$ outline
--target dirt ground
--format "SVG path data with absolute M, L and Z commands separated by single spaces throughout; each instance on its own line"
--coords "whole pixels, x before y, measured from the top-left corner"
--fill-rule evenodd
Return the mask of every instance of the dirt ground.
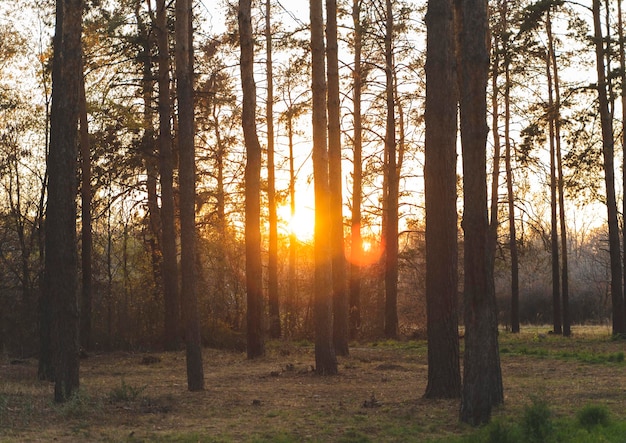
M 426 342 L 420 341 L 364 343 L 353 346 L 349 357 L 339 359 L 339 376 L 319 377 L 313 372 L 314 357 L 312 345 L 281 342 L 269 342 L 267 356 L 250 362 L 243 353 L 204 349 L 205 391 L 191 394 L 186 388 L 184 353 L 124 353 L 94 354 L 81 361 L 81 392 L 65 405 L 52 404 L 53 386 L 36 379 L 37 364 L 36 360 L 2 361 L 0 367 L 0 441 L 313 441 L 328 442 L 445 440 L 446 435 L 472 433 L 471 429 L 458 423 L 459 400 L 427 400 L 422 398 L 427 382 Z M 623 358 L 624 341 L 611 341 L 603 329 L 581 331 L 572 338 L 552 337 L 537 329 L 528 329 L 519 336 L 501 333 L 501 359 L 506 403 L 495 411 L 495 416 L 516 417 L 533 397 L 546 400 L 557 415 L 573 415 L 585 404 L 604 404 L 618 419 L 626 419 L 626 377 Z

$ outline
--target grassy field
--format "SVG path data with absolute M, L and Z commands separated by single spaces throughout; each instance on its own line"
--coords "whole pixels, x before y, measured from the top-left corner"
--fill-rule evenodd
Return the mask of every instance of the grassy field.
M 340 359 L 340 375 L 320 378 L 313 373 L 314 358 L 312 346 L 306 343 L 269 342 L 267 356 L 259 361 L 248 361 L 243 353 L 204 349 L 206 391 L 198 393 L 186 392 L 184 353 L 120 353 L 93 355 L 82 361 L 80 394 L 64 405 L 52 404 L 53 385 L 36 379 L 37 364 L 36 360 L 2 361 L 0 367 L 0 441 L 29 441 L 294 442 L 303 441 L 336 442 L 444 442 L 595 441 L 626 442 L 626 363 L 624 359 L 625 341 L 612 340 L 606 327 L 575 327 L 570 339 L 547 334 L 548 327 L 536 328 L 526 327 L 519 336 L 501 331 L 500 344 L 506 403 L 494 412 L 494 423 L 483 429 L 473 429 L 458 422 L 459 400 L 427 400 L 423 398 L 427 378 L 426 342 L 408 341 L 353 344 L 350 357 Z

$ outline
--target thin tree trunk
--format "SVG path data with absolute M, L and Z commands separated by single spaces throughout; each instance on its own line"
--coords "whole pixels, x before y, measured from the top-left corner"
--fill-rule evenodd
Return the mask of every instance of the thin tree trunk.
M 624 295 L 622 291 L 622 269 L 621 264 L 619 230 L 615 185 L 613 128 L 612 117 L 609 111 L 609 103 L 604 60 L 604 49 L 600 18 L 600 0 L 592 0 L 596 59 L 596 64 L 598 79 L 597 85 L 599 100 L 599 109 L 601 120 L 605 179 L 607 202 L 611 280 L 611 290 L 613 317 L 612 331 L 614 335 L 626 334 L 626 313 L 624 309 Z
M 327 103 L 326 99 L 327 87 L 326 81 L 323 9 L 321 0 L 310 0 L 312 75 L 312 88 L 313 162 L 315 205 L 315 222 L 314 245 L 315 267 L 314 300 L 315 349 L 316 371 L 318 375 L 332 375 L 337 373 L 337 361 L 333 343 L 332 302 L 332 261 L 330 239 L 328 235 L 331 226 L 328 214 L 330 208 L 329 167 L 327 141 Z
M 453 9 L 451 0 L 429 0 L 426 18 L 427 34 L 425 136 L 425 163 L 424 167 L 426 218 L 426 279 L 428 358 L 428 383 L 425 394 L 426 398 L 458 398 L 461 394 L 461 382 L 459 356 L 458 317 L 458 274 L 456 162 L 457 116 L 458 91 L 456 73 Z
M 550 157 L 550 180 L 551 224 L 551 235 L 550 233 L 551 244 L 552 293 L 553 307 L 553 332 L 556 334 L 562 334 L 562 319 L 561 312 L 559 247 L 558 236 L 557 179 L 556 156 L 555 131 L 555 123 L 553 115 L 554 111 L 553 84 L 550 57 L 549 52 L 546 55 L 546 68 L 548 87 L 548 115 L 549 135 Z
M 289 333 L 293 334 L 296 323 L 296 296 L 297 292 L 296 269 L 296 260 L 297 238 L 294 229 L 291 229 L 289 240 L 289 257 L 288 284 L 287 321 Z M 290 177 L 289 182 L 290 208 L 290 215 L 292 221 L 294 219 L 296 210 L 295 183 L 296 179 L 294 161 L 294 134 L 293 121 L 290 115 L 288 122 L 289 166 Z
M 164 344 L 166 350 L 174 350 L 179 348 L 182 334 L 180 322 L 181 314 L 176 241 L 174 191 L 174 158 L 172 144 L 171 114 L 172 110 L 170 91 L 170 60 L 168 36 L 166 0 L 157 0 L 157 21 L 156 28 L 158 51 L 158 73 L 159 96 L 158 100 L 159 118 L 159 160 L 161 195 L 162 259 L 163 268 L 162 273 L 164 296 Z
M 329 158 L 330 218 L 330 241 L 332 260 L 333 310 L 333 336 L 335 351 L 338 355 L 345 356 L 349 354 L 348 341 L 348 299 L 345 256 L 344 250 L 342 173 L 341 162 L 342 158 L 341 145 L 339 71 L 337 32 L 337 0 L 326 0 L 326 15 L 327 19 L 326 32 L 327 49 L 326 53 L 328 70 L 327 74 L 328 82 L 328 154 Z
M 273 110 L 274 93 L 273 87 L 272 41 L 271 26 L 271 0 L 265 0 L 265 23 L 266 55 L 267 105 L 266 109 L 267 131 L 268 191 L 269 235 L 268 279 L 269 337 L 276 338 L 281 337 L 281 328 L 279 304 L 278 275 L 278 242 L 276 196 L 275 187 L 274 133 Z
M 486 92 L 489 64 L 489 54 L 486 45 L 488 29 L 486 0 L 465 0 L 456 3 L 458 7 L 459 61 L 460 121 L 463 159 L 464 209 L 463 223 L 464 237 L 464 299 L 465 341 L 463 386 L 460 419 L 475 426 L 489 421 L 493 407 L 503 402 L 503 390 L 498 347 L 498 332 L 497 313 L 493 275 L 493 265 L 488 247 L 487 186 L 486 181 L 486 143 L 488 129 L 486 123 Z
M 623 154 L 622 173 L 623 196 L 626 196 L 626 87 L 623 86 L 626 85 L 626 45 L 624 38 L 622 11 L 622 0 L 617 0 L 618 22 L 619 52 L 621 79 L 622 88 L 621 89 L 621 99 L 622 119 L 621 123 L 622 129 L 622 134 L 621 141 Z M 622 230 L 623 250 L 626 251 L 626 222 L 622 222 Z M 626 198 L 622 197 L 622 211 L 623 217 L 626 217 Z M 624 275 L 626 275 L 626 260 L 624 260 Z M 626 321 L 626 313 L 625 315 L 625 323 Z
M 80 311 L 80 342 L 83 350 L 89 350 L 91 346 L 92 312 L 92 231 L 91 208 L 92 195 L 91 180 L 91 163 L 85 87 L 84 73 L 81 77 L 80 100 L 80 142 L 81 176 L 81 243 L 82 281 Z
M 242 120 L 247 158 L 245 173 L 245 208 L 246 270 L 247 304 L 247 352 L 248 358 L 256 358 L 264 355 L 262 271 L 261 252 L 260 205 L 260 189 L 261 149 L 256 128 L 256 87 L 253 74 L 254 52 L 254 36 L 252 31 L 251 14 L 251 0 L 240 0 L 238 16 L 240 36 L 241 58 L 241 77 L 243 93 L 243 103 Z
M 386 0 L 385 65 L 386 83 L 386 108 L 387 112 L 385 146 L 388 161 L 386 173 L 388 177 L 387 182 L 388 186 L 387 197 L 387 222 L 385 230 L 385 334 L 386 338 L 397 338 L 398 334 L 397 296 L 398 272 L 398 189 L 395 119 L 395 102 L 393 78 L 393 12 L 391 0 Z
M 55 381 L 54 400 L 59 403 L 67 400 L 79 389 L 79 345 L 78 272 L 78 259 L 76 243 L 77 149 L 80 94 L 81 62 L 81 39 L 83 0 L 58 0 L 56 10 L 56 24 L 54 40 L 52 104 L 50 127 L 50 148 L 47 164 L 49 175 L 45 249 L 44 294 L 48 298 L 51 311 L 51 342 Z
M 178 103 L 178 133 L 180 164 L 180 215 L 181 237 L 181 307 L 185 338 L 188 388 L 191 391 L 199 391 L 204 389 L 204 377 L 197 297 L 196 256 L 195 193 L 194 99 L 193 94 L 193 50 L 192 7 L 191 0 L 176 0 L 176 10 L 175 33 L 176 38 L 175 53 Z
M 505 62 L 505 91 L 504 95 L 505 107 L 505 146 L 506 152 L 505 156 L 507 189 L 509 233 L 509 244 L 511 260 L 511 330 L 514 334 L 520 332 L 519 297 L 519 261 L 516 237 L 515 212 L 515 197 L 513 187 L 512 158 L 512 147 L 510 133 L 510 127 L 511 117 L 510 106 L 511 102 L 510 95 L 511 82 L 510 73 L 510 62 L 508 40 L 507 36 L 503 48 L 506 59 Z M 503 19 L 506 19 L 506 7 L 507 1 L 503 0 L 504 9 L 502 13 Z
M 565 217 L 564 186 L 562 154 L 561 143 L 561 117 L 560 110 L 561 104 L 559 75 L 552 31 L 552 26 L 550 9 L 547 10 L 547 26 L 548 42 L 553 73 L 554 95 L 554 106 L 552 114 L 554 122 L 555 140 L 556 157 L 558 178 L 557 183 L 558 193 L 559 217 L 561 248 L 561 271 L 562 331 L 564 336 L 571 336 L 571 329 L 569 311 L 569 278 L 567 242 L 567 227 Z

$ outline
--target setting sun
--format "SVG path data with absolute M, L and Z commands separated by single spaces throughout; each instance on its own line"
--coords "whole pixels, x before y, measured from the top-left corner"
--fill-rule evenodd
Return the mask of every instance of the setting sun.
M 289 205 L 279 206 L 277 211 L 278 216 L 283 223 L 288 233 L 294 233 L 298 239 L 303 242 L 307 242 L 313 240 L 314 236 L 315 220 L 315 216 L 314 209 L 309 206 L 302 206 L 296 207 L 295 213 L 293 217 L 291 215 L 291 211 Z

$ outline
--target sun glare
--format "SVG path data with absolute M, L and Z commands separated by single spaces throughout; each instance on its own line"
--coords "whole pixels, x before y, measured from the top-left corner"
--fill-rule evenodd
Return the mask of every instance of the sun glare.
M 314 239 L 315 217 L 314 209 L 307 206 L 296 207 L 295 213 L 293 217 L 291 215 L 291 211 L 289 205 L 280 206 L 277 211 L 279 217 L 284 223 L 288 232 L 294 234 L 301 242 L 308 242 Z

